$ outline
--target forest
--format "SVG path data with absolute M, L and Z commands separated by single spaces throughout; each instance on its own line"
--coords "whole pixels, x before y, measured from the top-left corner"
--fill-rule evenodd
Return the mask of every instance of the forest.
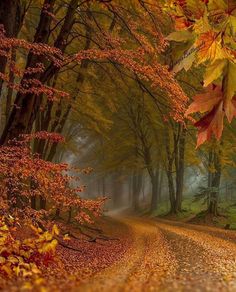
M 236 0 L 0 0 L 0 246 L 0 291 L 138 291 L 236 291 L 236 170 Z

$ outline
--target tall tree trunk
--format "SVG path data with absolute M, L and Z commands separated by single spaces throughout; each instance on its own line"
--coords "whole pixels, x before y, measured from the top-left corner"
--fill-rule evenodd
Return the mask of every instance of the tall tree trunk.
M 14 37 L 17 35 L 21 20 L 21 15 L 20 11 L 21 7 L 20 4 L 20 0 L 11 0 L 5 1 L 7 0 L 1 0 L 0 3 L 0 24 L 4 26 L 3 27 L 5 31 L 5 35 L 10 38 Z M 5 73 L 6 66 L 7 62 L 7 58 L 3 56 L 0 56 L 0 73 Z M 4 80 L 0 79 L 0 96 L 1 96 L 3 81 Z
M 29 122 L 31 118 L 32 113 L 36 105 L 36 101 L 38 102 L 39 97 L 35 97 L 35 95 L 31 94 L 24 94 L 18 91 L 15 102 L 16 106 L 14 106 L 12 110 L 9 118 L 2 135 L 0 141 L 1 145 L 5 144 L 8 140 L 18 137 L 21 133 L 25 133 L 29 126 Z M 53 12 L 53 8 L 56 0 L 45 0 L 42 8 L 39 22 L 34 38 L 34 43 L 42 43 L 47 44 L 49 39 L 50 31 L 50 27 L 52 20 L 50 13 L 54 13 Z M 27 61 L 26 68 L 34 68 L 36 64 L 42 62 L 42 56 L 36 56 L 31 51 L 28 55 Z M 40 73 L 37 73 L 32 76 L 24 75 L 23 79 L 33 78 L 40 79 Z M 48 11 L 49 13 L 45 13 L 44 7 L 48 7 Z
M 159 184 L 160 174 L 159 167 L 158 167 L 155 172 L 153 177 L 151 178 L 152 190 L 151 206 L 150 209 L 151 212 L 155 211 L 157 208 L 159 197 L 158 191 L 159 189 Z
M 44 197 L 40 196 L 40 209 L 42 209 L 46 210 L 46 199 Z
M 209 190 L 212 186 L 212 182 L 213 174 L 211 170 L 212 169 L 213 157 L 214 157 L 213 152 L 214 151 L 210 150 L 208 156 L 208 184 L 207 186 Z M 211 193 L 210 190 L 207 195 L 207 208 L 209 208 L 210 203 L 210 199 Z
M 142 186 L 142 179 L 143 177 L 142 172 L 138 170 L 134 170 L 132 180 L 132 206 L 134 210 L 138 210 L 139 208 L 139 202 L 140 194 Z
M 176 166 L 176 210 L 177 212 L 181 212 L 182 206 L 183 191 L 184 181 L 184 171 L 185 165 L 184 161 L 185 151 L 185 143 L 186 131 L 181 124 L 178 142 L 176 155 L 178 155 L 178 162 Z
M 214 153 L 213 160 L 215 171 L 213 175 L 212 183 L 211 187 L 214 189 L 210 192 L 210 200 L 208 208 L 208 213 L 213 214 L 211 215 L 217 216 L 218 214 L 218 205 L 219 191 L 221 176 L 221 166 L 220 155 L 221 151 L 217 149 L 213 151 L 215 152 Z
M 159 199 L 161 202 L 162 197 L 162 193 L 163 181 L 164 177 L 164 173 L 161 169 L 160 173 L 160 177 L 159 184 L 158 193 Z
M 167 130 L 166 137 L 166 142 L 165 140 L 166 146 L 166 152 L 167 160 L 166 173 L 167 177 L 169 194 L 170 206 L 170 213 L 176 213 L 176 206 L 175 189 L 173 175 L 173 164 L 174 160 L 173 153 L 171 153 L 170 147 L 170 143 L 169 134 Z
M 172 163 L 169 162 L 168 164 L 168 168 L 166 172 L 168 183 L 169 194 L 170 206 L 170 213 L 176 213 L 176 208 L 175 191 L 174 183 L 172 171 Z
M 68 215 L 67 224 L 71 223 L 72 215 L 72 207 L 70 207 L 68 213 Z
M 123 186 L 119 178 L 120 172 L 119 174 L 119 170 L 118 172 L 113 174 L 112 177 L 112 184 L 113 189 L 112 191 L 113 201 L 113 205 L 116 209 L 117 208 L 121 206 L 121 200 L 123 193 Z
M 24 133 L 28 130 L 30 132 L 33 126 L 34 121 L 39 110 L 42 99 L 40 96 L 36 96 L 33 94 L 23 94 L 18 92 L 15 103 L 18 107 L 14 107 L 4 131 L 0 141 L 0 145 L 6 143 L 8 140 L 19 136 L 19 134 Z M 64 53 L 67 45 L 67 39 L 74 23 L 74 18 L 78 3 L 78 0 L 71 0 L 68 6 L 67 12 L 62 27 L 56 40 L 54 46 L 59 49 Z M 43 43 L 47 43 L 49 38 L 50 32 L 50 27 L 52 20 L 50 13 L 53 13 L 53 7 L 55 3 L 55 0 L 45 0 L 43 7 L 48 7 L 49 13 L 45 13 L 43 8 L 42 10 L 38 27 L 35 35 L 34 42 L 36 43 L 40 42 Z M 43 73 L 34 74 L 34 78 L 39 79 L 43 85 L 51 80 L 53 76 L 59 72 L 59 68 L 55 66 L 52 62 Z M 41 56 L 36 56 L 29 52 L 26 68 L 35 67 L 37 63 L 42 62 L 46 64 L 47 60 L 42 60 Z M 23 79 L 27 79 L 28 77 L 24 75 Z

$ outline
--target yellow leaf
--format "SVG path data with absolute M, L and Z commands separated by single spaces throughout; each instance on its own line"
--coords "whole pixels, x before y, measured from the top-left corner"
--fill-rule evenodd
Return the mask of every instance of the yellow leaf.
M 220 40 L 218 40 L 218 38 L 217 34 L 211 31 L 202 34 L 198 39 L 195 44 L 195 45 L 198 49 L 198 64 L 200 64 L 206 61 L 210 61 L 211 63 L 218 59 L 224 59 L 228 57 L 227 53 L 226 52 L 222 46 Z
M 57 240 L 55 239 L 50 242 L 48 243 L 45 243 L 43 247 L 39 249 L 39 252 L 43 253 L 47 252 L 51 250 L 55 250 L 55 249 L 57 245 Z
M 12 274 L 12 270 L 8 267 L 10 266 L 4 265 L 1 267 L 2 270 L 6 272 L 8 276 L 11 276 Z
M 7 226 L 5 225 L 4 225 L 0 227 L 0 230 L 3 231 L 8 231 L 9 230 Z
M 0 264 L 4 264 L 6 261 L 6 259 L 5 258 L 0 256 Z
M 25 282 L 22 288 L 26 290 L 31 290 L 33 288 L 31 283 L 29 282 Z
M 16 274 L 17 278 L 18 277 L 21 271 L 20 267 L 18 266 L 14 268 L 14 270 Z
M 219 78 L 222 74 L 225 66 L 227 64 L 227 60 L 223 59 L 219 59 L 217 60 L 207 67 L 204 77 L 204 84 L 205 88 L 207 86 L 215 80 Z
M 35 284 L 38 285 L 42 285 L 43 284 L 45 280 L 42 278 L 38 278 L 35 280 Z
M 65 234 L 63 238 L 63 240 L 70 240 L 71 239 L 68 234 Z
M 9 262 L 14 264 L 19 262 L 19 261 L 16 257 L 12 256 L 9 256 L 8 259 Z
M 52 230 L 52 234 L 54 234 L 59 235 L 59 230 L 57 226 L 57 225 L 54 224 Z
M 211 27 L 208 20 L 208 13 L 206 9 L 205 8 L 204 16 L 199 19 L 197 19 L 193 27 L 194 31 L 198 34 L 200 34 L 208 32 L 211 28 Z
M 42 239 L 44 239 L 48 241 L 52 240 L 53 237 L 52 234 L 48 233 L 50 232 L 45 232 L 42 237 Z

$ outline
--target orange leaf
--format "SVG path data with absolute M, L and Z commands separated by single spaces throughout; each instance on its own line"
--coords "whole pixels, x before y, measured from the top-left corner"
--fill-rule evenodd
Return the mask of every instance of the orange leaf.
M 198 147 L 206 141 L 210 139 L 213 134 L 214 134 L 217 139 L 219 140 L 222 134 L 223 128 L 223 122 L 224 114 L 223 107 L 223 103 L 222 101 L 216 106 L 208 113 L 196 123 L 195 122 L 195 126 L 198 128 L 198 132 L 197 147 Z
M 207 92 L 203 94 L 196 95 L 193 102 L 189 107 L 185 113 L 185 116 L 189 116 L 187 115 L 197 112 L 205 112 L 210 111 L 212 110 L 214 106 L 216 106 L 222 98 L 222 94 L 221 90 L 219 86 L 215 87 L 215 89 L 212 89 L 212 86 L 208 86 L 207 88 Z

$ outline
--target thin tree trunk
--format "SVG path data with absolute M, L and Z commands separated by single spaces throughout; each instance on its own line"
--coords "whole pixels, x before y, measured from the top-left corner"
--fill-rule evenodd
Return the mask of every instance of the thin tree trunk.
M 71 223 L 72 215 L 72 207 L 70 207 L 68 213 L 68 215 L 67 224 Z
M 42 209 L 46 210 L 46 199 L 44 197 L 40 196 L 40 209 Z
M 212 187 L 215 190 L 211 191 L 209 207 L 208 208 L 208 213 L 213 214 L 211 215 L 217 216 L 218 214 L 218 207 L 219 191 L 221 176 L 221 168 L 220 153 L 222 153 L 218 150 L 215 150 L 214 152 L 214 156 L 213 160 L 214 164 L 215 172 L 213 176 L 212 183 Z
M 5 1 L 7 0 L 1 0 L 0 3 L 0 24 L 4 26 L 3 27 L 5 31 L 5 35 L 9 38 L 14 37 L 17 35 L 21 20 L 20 19 L 20 0 L 11 0 Z M 7 58 L 4 56 L 0 56 L 0 73 L 5 73 L 6 66 L 7 62 Z M 1 96 L 3 81 L 4 80 L 0 79 L 0 96 Z
M 170 143 L 169 138 L 169 134 L 167 131 L 166 140 L 166 150 L 167 160 L 166 173 L 167 177 L 169 194 L 170 206 L 170 213 L 176 213 L 176 206 L 175 189 L 173 175 L 173 155 L 170 150 Z
M 178 164 L 176 170 L 176 210 L 177 212 L 181 212 L 182 206 L 183 191 L 184 183 L 184 171 L 185 165 L 184 161 L 185 151 L 185 144 L 186 130 L 181 126 L 180 132 L 179 136 L 180 135 L 178 143 L 178 148 L 177 146 L 178 152 Z
M 157 208 L 159 196 L 158 192 L 159 188 L 159 186 L 160 172 L 158 168 L 157 168 L 155 173 L 153 177 L 151 178 L 152 190 L 151 209 L 150 207 L 150 211 L 152 212 L 155 211 Z
M 136 170 L 133 172 L 132 187 L 132 206 L 134 210 L 138 210 L 139 208 L 139 200 L 142 184 L 142 173 L 140 171 Z

